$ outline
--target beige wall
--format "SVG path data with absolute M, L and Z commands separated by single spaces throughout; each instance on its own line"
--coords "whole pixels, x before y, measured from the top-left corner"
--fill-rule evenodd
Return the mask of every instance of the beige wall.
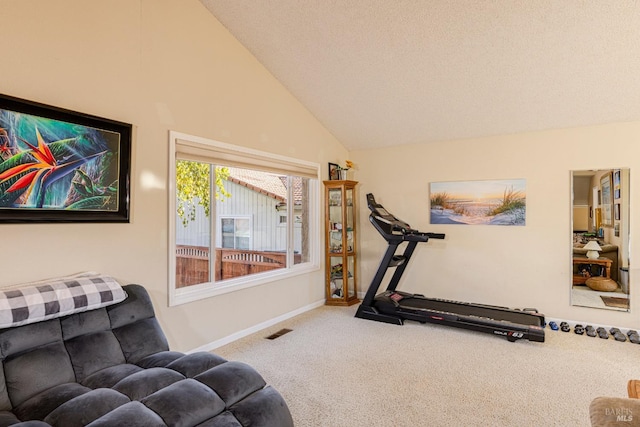
M 345 148 L 303 107 L 195 0 L 116 0 L 100 1 L 72 0 L 41 1 L 31 0 L 1 0 L 0 93 L 28 99 L 130 123 L 135 126 L 132 183 L 132 220 L 130 224 L 72 224 L 0 225 L 2 244 L 0 286 L 89 270 L 110 274 L 122 281 L 143 284 L 150 290 L 161 322 L 174 350 L 190 350 L 323 299 L 323 271 L 172 308 L 167 307 L 167 207 L 168 131 L 173 130 L 320 163 L 333 162 L 347 158 Z
M 634 212 L 640 202 L 640 168 L 640 122 L 600 126 L 418 145 L 354 152 L 350 154 L 359 167 L 355 177 L 362 182 L 359 199 L 363 204 L 366 192 L 373 192 L 377 200 L 389 210 L 415 227 L 426 231 L 443 232 L 447 235 L 444 241 L 433 240 L 417 249 L 403 281 L 403 289 L 441 298 L 517 307 L 536 307 L 548 317 L 640 329 L 640 319 L 637 314 L 640 309 L 640 258 L 634 250 L 640 241 L 640 217 Z M 630 167 L 631 207 L 632 211 L 630 223 L 632 256 L 630 266 L 632 313 L 625 313 L 570 306 L 571 260 L 571 225 L 570 170 L 585 169 L 611 169 L 620 167 Z M 429 225 L 428 192 L 430 182 L 493 179 L 526 178 L 527 206 L 526 227 L 454 225 Z M 384 242 L 367 221 L 368 212 L 364 209 L 360 212 L 362 259 L 360 264 L 362 283 L 366 286 L 371 279 L 384 250 Z
M 343 163 L 348 152 L 195 0 L 111 0 L 104 2 L 80 0 L 0 0 L 2 13 L 1 40 L 0 92 L 135 124 L 131 224 L 70 224 L 0 225 L 2 246 L 0 286 L 87 270 L 106 272 L 125 282 L 141 283 L 149 288 L 163 326 L 174 350 L 190 350 L 323 299 L 323 271 L 172 308 L 167 307 L 167 203 L 168 133 L 169 129 L 321 163 L 324 171 L 327 161 Z M 354 177 L 360 181 L 361 290 L 365 289 L 381 257 L 385 245 L 367 221 L 363 195 L 373 191 L 383 205 L 418 228 L 447 233 L 447 239 L 418 247 L 402 287 L 437 297 L 515 306 L 534 306 L 552 317 L 639 328 L 637 286 L 640 279 L 639 258 L 631 261 L 632 315 L 569 306 L 570 260 L 570 224 L 569 169 L 631 167 L 631 189 L 640 188 L 640 122 L 355 152 L 348 155 L 358 165 Z M 490 179 L 497 178 L 523 178 L 527 180 L 527 223 L 526 227 L 428 226 L 428 183 L 434 181 Z M 631 214 L 631 231 L 639 229 L 638 217 Z M 640 192 L 631 196 L 631 207 L 639 206 Z M 640 239 L 638 232 L 631 242 L 633 248 Z

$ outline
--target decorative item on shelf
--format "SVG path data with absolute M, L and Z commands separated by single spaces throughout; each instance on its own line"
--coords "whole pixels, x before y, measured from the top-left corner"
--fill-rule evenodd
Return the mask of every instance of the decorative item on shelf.
M 353 162 L 349 160 L 345 160 L 345 166 L 343 167 L 337 164 L 329 163 L 329 180 L 347 180 L 348 176 L 347 171 L 353 168 L 354 166 Z
M 339 278 L 341 279 L 343 275 L 343 265 L 341 264 L 331 265 L 331 278 L 334 279 Z
M 340 178 L 339 174 L 340 166 L 337 164 L 329 162 L 328 165 L 328 170 L 329 180 L 339 180 Z
M 599 253 L 602 249 L 598 244 L 596 240 L 590 240 L 583 248 L 583 249 L 587 249 L 587 253 L 586 254 L 587 258 L 592 259 L 598 259 L 599 257 Z

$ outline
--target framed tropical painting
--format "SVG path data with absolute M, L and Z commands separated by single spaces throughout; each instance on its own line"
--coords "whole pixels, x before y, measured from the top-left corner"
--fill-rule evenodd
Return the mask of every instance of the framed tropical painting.
M 129 222 L 129 190 L 132 125 L 4 95 L 0 95 L 0 222 Z

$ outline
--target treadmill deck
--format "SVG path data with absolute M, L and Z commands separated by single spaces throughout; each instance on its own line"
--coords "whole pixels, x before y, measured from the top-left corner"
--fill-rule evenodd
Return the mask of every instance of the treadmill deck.
M 470 316 L 489 319 L 497 321 L 504 321 L 533 326 L 542 326 L 544 322 L 544 317 L 534 313 L 516 310 L 503 307 L 473 304 L 439 299 L 407 296 L 397 302 L 400 308 L 408 308 L 412 309 L 436 311 L 446 313 L 452 313 L 463 316 Z M 380 296 L 389 297 L 390 292 L 385 292 Z M 395 295 L 400 292 L 394 291 Z

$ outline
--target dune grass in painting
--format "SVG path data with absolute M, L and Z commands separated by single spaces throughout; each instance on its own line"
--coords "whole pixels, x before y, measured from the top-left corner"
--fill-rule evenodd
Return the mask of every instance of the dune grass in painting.
M 471 224 L 494 225 L 511 225 L 524 226 L 526 221 L 526 184 L 524 179 L 516 180 L 497 180 L 430 183 L 430 223 L 435 224 Z

